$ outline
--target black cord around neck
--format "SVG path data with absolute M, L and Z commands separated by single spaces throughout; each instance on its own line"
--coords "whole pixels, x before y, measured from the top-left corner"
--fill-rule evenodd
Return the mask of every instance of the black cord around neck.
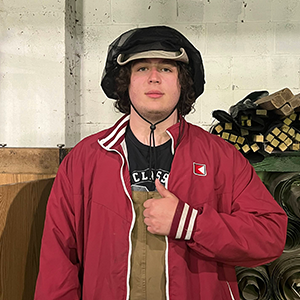
M 137 114 L 145 121 L 150 124 L 150 129 L 149 154 L 149 179 L 154 182 L 155 181 L 156 171 L 156 164 L 157 160 L 155 146 L 155 139 L 154 132 L 156 128 L 156 124 L 157 125 L 169 118 L 173 113 L 177 107 L 177 106 L 174 107 L 170 114 L 166 116 L 166 117 L 159 121 L 154 124 L 148 120 L 140 114 L 132 103 L 130 101 L 131 105 Z M 154 175 L 152 178 L 152 152 L 153 150 L 154 160 Z M 152 145 L 153 142 L 153 147 Z

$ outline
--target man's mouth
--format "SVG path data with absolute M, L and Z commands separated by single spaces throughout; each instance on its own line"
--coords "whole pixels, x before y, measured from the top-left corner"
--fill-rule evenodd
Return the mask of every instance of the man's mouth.
M 159 98 L 163 96 L 165 94 L 161 92 L 156 90 L 152 90 L 150 91 L 149 91 L 145 93 L 148 97 L 153 98 Z

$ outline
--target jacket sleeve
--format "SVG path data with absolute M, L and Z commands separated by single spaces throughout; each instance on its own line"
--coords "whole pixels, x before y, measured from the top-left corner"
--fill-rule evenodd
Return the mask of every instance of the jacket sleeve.
M 67 158 L 66 156 L 58 172 L 48 201 L 40 257 L 40 264 L 39 273 L 36 286 L 35 295 L 35 300 L 72 300 L 81 299 L 81 287 L 79 281 L 79 266 L 76 243 L 75 232 L 75 226 L 73 204 L 73 197 L 71 185 L 65 171 L 63 165 Z
M 208 204 L 204 204 L 203 207 L 196 209 L 184 202 L 180 200 L 174 216 L 169 237 L 178 240 L 185 240 L 189 247 L 196 251 L 199 255 L 206 259 L 210 259 L 235 266 L 241 266 L 252 267 L 270 262 L 274 260 L 281 255 L 286 241 L 287 221 L 287 217 L 284 211 L 273 198 L 264 185 L 248 161 L 244 159 L 236 150 L 237 154 L 235 166 L 231 172 L 236 172 L 232 189 L 233 193 L 225 193 L 218 195 L 220 201 L 228 201 L 231 206 L 231 213 L 226 213 L 218 212 Z

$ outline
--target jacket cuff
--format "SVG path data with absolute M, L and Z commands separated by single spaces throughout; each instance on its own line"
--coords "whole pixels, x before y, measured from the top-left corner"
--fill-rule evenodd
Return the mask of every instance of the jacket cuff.
M 199 214 L 198 210 L 194 209 L 191 207 L 186 203 L 180 200 L 179 200 L 172 223 L 169 235 L 170 238 L 182 240 L 190 240 L 192 236 L 193 231 L 196 218 Z

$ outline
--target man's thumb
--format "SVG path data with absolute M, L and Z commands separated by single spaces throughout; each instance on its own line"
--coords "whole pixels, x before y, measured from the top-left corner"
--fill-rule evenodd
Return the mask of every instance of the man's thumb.
M 163 197 L 167 197 L 170 193 L 159 180 L 160 179 L 156 179 L 155 182 L 156 188 L 159 194 Z

